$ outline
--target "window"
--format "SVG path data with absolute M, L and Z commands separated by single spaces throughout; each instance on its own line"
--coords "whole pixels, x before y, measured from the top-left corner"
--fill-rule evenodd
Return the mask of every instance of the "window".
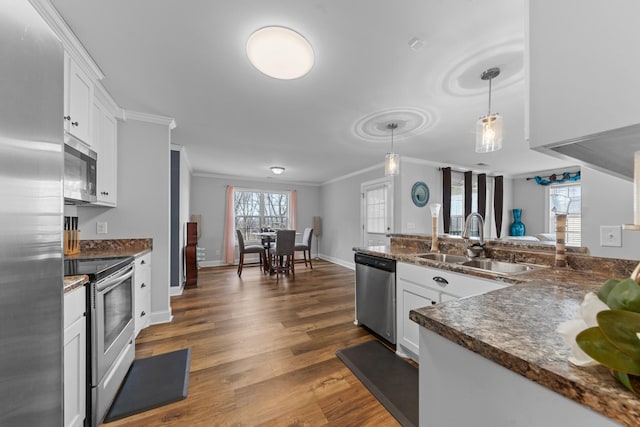
M 290 220 L 289 216 L 290 210 L 289 208 L 290 192 L 271 192 L 256 190 L 234 190 L 234 212 L 235 228 L 241 231 L 246 241 L 261 239 L 255 234 L 266 228 L 272 230 L 285 229 L 289 228 Z
M 383 186 L 366 190 L 365 193 L 366 219 L 366 233 L 387 233 L 387 209 L 386 205 L 387 195 L 387 190 L 386 186 Z
M 451 202 L 451 221 L 449 235 L 461 235 L 463 230 L 465 221 L 464 212 L 465 212 L 464 205 L 465 187 L 463 174 L 453 172 L 452 177 Z M 473 182 L 472 195 L 472 205 L 471 212 L 476 212 L 478 204 L 477 200 L 478 196 L 477 187 L 477 182 L 474 178 Z M 477 219 L 474 218 L 472 221 L 469 235 L 475 237 L 479 237 L 479 225 Z
M 571 184 L 569 185 L 562 185 L 550 186 L 548 189 L 548 211 L 549 225 L 548 232 L 555 232 L 556 223 L 555 213 L 551 211 L 551 196 L 555 194 L 559 194 L 567 196 L 571 198 L 569 206 L 569 211 L 567 215 L 567 221 L 566 244 L 569 246 L 581 246 L 581 184 Z

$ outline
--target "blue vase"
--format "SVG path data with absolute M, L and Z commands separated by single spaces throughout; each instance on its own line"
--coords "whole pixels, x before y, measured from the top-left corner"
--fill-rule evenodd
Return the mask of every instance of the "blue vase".
M 522 209 L 516 208 L 512 210 L 514 220 L 510 227 L 510 236 L 525 236 L 525 225 L 521 221 L 521 217 Z

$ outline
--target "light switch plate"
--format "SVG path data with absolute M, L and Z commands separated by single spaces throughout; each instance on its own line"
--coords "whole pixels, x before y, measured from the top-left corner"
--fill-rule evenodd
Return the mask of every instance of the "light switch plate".
M 620 226 L 600 226 L 600 246 L 615 247 L 621 247 L 622 245 L 621 239 L 622 235 L 621 231 L 622 227 Z
M 107 234 L 107 222 L 97 222 L 96 233 L 99 234 Z

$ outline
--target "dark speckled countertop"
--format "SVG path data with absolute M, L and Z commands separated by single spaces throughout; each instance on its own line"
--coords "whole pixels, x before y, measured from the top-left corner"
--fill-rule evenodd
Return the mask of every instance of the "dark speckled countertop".
M 142 238 L 144 239 L 115 239 L 93 240 L 80 240 L 80 254 L 64 256 L 68 259 L 82 259 L 112 257 L 125 256 L 138 256 L 152 251 L 152 239 Z M 84 275 L 76 276 L 65 276 L 63 292 L 66 293 L 86 284 L 89 280 L 88 276 Z
M 571 351 L 555 331 L 558 324 L 574 318 L 586 292 L 597 290 L 604 281 L 612 276 L 610 269 L 603 271 L 597 264 L 597 258 L 590 264 L 589 256 L 581 255 L 584 259 L 578 262 L 582 269 L 558 268 L 551 267 L 506 278 L 496 274 L 482 273 L 459 266 L 416 258 L 416 254 L 381 247 L 353 248 L 358 251 L 411 263 L 440 268 L 508 282 L 510 286 L 484 294 L 410 311 L 411 320 L 461 346 L 501 365 L 564 396 L 593 409 L 624 425 L 636 426 L 640 417 L 640 399 L 617 382 L 604 366 L 581 368 L 571 365 L 567 359 Z M 636 261 L 620 260 L 616 268 L 623 264 L 622 272 Z

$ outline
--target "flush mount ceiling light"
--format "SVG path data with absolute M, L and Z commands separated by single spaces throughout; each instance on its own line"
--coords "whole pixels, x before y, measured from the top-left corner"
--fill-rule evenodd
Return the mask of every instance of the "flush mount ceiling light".
M 277 166 L 276 166 L 269 167 L 273 174 L 278 175 L 282 175 L 280 174 L 284 173 L 285 169 L 284 167 Z
M 250 35 L 246 45 L 246 52 L 250 61 L 259 71 L 273 78 L 286 80 L 299 78 L 307 74 L 314 65 L 314 52 L 309 42 L 300 34 L 288 28 L 277 26 L 261 28 Z
M 394 152 L 393 143 L 393 138 L 394 130 L 398 127 L 398 123 L 387 123 L 387 128 L 391 130 L 391 151 L 385 155 L 385 176 L 395 176 L 399 174 L 399 155 Z
M 487 115 L 480 118 L 476 124 L 476 142 L 475 151 L 478 153 L 483 153 L 496 151 L 502 149 L 503 129 L 503 117 L 496 113 L 491 115 L 491 83 L 493 78 L 497 77 L 500 73 L 500 69 L 496 67 L 486 70 L 481 76 L 481 80 L 489 80 L 489 96 L 488 111 Z

